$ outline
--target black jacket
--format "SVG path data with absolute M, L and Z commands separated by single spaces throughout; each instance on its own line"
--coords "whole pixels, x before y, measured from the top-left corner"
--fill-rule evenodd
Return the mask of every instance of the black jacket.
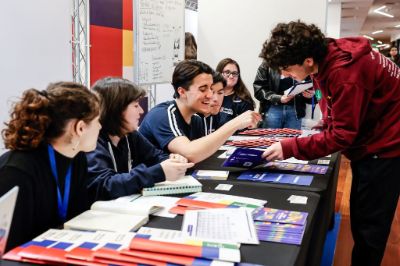
M 154 183 L 165 181 L 165 175 L 160 164 L 164 160 L 168 159 L 169 155 L 164 153 L 155 147 L 144 137 L 137 131 L 128 134 L 126 138 L 122 138 L 116 148 L 112 143 L 105 131 L 101 130 L 99 136 L 96 149 L 93 152 L 87 153 L 89 178 L 88 184 L 89 196 L 91 201 L 100 200 L 108 200 L 140 192 L 142 188 L 154 186 Z M 114 168 L 112 156 L 109 150 L 109 142 L 113 151 L 115 162 L 117 166 L 117 172 Z M 132 168 L 129 172 L 128 165 L 128 153 L 130 148 L 132 164 Z M 129 149 L 128 148 L 127 141 L 129 141 Z
M 29 151 L 8 151 L 0 157 L 0 197 L 15 186 L 19 186 L 19 191 L 7 245 L 7 250 L 27 242 L 51 228 L 57 228 L 62 225 L 64 221 L 61 221 L 58 216 L 57 193 L 57 185 L 51 170 L 47 149 L 47 145 L 43 144 L 37 148 Z M 88 196 L 86 187 L 87 175 L 87 163 L 85 155 L 82 151 L 73 158 L 68 158 L 55 151 L 55 156 L 61 194 L 63 197 L 65 178 L 68 168 L 72 163 L 72 169 L 70 189 L 66 221 L 89 208 Z
M 258 69 L 253 85 L 255 98 L 260 101 L 260 108 L 259 112 L 263 114 L 267 112 L 271 105 L 278 105 L 283 104 L 280 102 L 281 96 L 285 93 L 279 89 L 280 80 L 280 73 L 271 69 L 267 67 L 262 64 Z M 297 119 L 304 118 L 305 114 L 306 103 L 311 103 L 311 99 L 308 99 L 302 96 L 302 94 L 297 94 L 294 99 L 294 104 L 296 112 Z

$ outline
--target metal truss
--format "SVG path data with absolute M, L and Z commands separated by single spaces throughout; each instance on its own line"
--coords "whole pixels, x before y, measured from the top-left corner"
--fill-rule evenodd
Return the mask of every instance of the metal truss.
M 72 27 L 72 38 L 71 45 L 72 43 L 73 75 L 73 80 L 84 85 L 88 87 L 90 86 L 90 77 L 89 73 L 90 69 L 89 52 L 89 15 L 88 4 L 89 0 L 73 0 Z

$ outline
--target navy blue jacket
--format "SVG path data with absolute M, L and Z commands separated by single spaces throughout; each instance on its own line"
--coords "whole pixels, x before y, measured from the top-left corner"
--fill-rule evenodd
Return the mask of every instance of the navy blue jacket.
M 93 152 L 87 153 L 89 178 L 88 187 L 90 197 L 92 201 L 99 200 L 108 200 L 132 194 L 139 193 L 145 187 L 152 187 L 155 183 L 165 181 L 165 175 L 160 164 L 163 160 L 168 159 L 168 155 L 156 148 L 144 137 L 139 132 L 135 131 L 120 140 L 117 147 L 114 146 L 108 136 L 104 131 L 100 131 L 96 149 Z M 131 163 L 132 167 L 129 172 L 128 165 L 128 152 L 129 148 L 131 153 Z M 116 171 L 109 148 L 111 144 L 112 151 L 114 155 L 117 170 Z

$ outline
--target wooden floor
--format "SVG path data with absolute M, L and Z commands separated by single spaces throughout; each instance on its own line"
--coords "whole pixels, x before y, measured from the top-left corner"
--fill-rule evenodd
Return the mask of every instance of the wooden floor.
M 350 191 L 352 175 L 349 160 L 342 156 L 336 199 L 336 212 L 340 212 L 342 216 L 334 259 L 334 266 L 346 266 L 350 265 L 351 259 L 351 252 L 353 244 L 350 227 L 349 206 Z M 392 226 L 390 235 L 387 244 L 383 261 L 381 265 L 386 266 L 400 265 L 400 204 L 398 204 L 396 214 Z

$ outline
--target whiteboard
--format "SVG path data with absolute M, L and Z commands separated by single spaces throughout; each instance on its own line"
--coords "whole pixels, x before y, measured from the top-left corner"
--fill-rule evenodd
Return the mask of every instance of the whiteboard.
M 139 84 L 150 84 L 171 82 L 173 70 L 176 64 L 184 59 L 184 33 L 184 20 L 185 0 L 137 0 L 135 3 L 134 13 L 136 25 L 135 26 L 136 31 L 134 43 L 134 80 Z

